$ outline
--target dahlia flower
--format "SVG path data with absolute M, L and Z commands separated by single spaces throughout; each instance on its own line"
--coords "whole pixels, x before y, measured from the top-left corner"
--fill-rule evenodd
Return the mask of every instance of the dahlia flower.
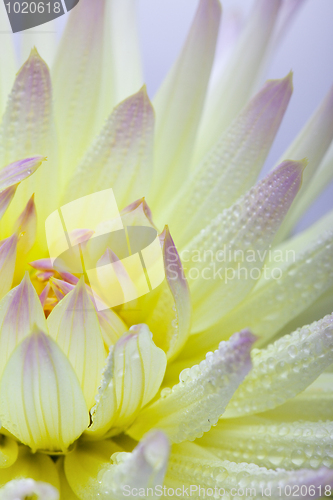
M 35 47 L 16 75 L 9 40 L 1 78 L 2 97 L 10 90 L 0 129 L 0 238 L 0 499 L 38 498 L 45 500 L 172 496 L 179 497 L 252 498 L 329 497 L 333 483 L 333 320 L 331 312 L 333 293 L 333 211 L 302 233 L 290 236 L 296 222 L 332 177 L 333 95 L 332 89 L 276 166 L 261 180 L 257 180 L 292 95 L 292 74 L 257 87 L 259 73 L 290 18 L 302 2 L 289 0 L 258 0 L 228 62 L 209 85 L 221 14 L 219 0 L 200 0 L 187 40 L 179 57 L 151 104 L 142 81 L 132 0 L 83 0 L 71 11 L 51 72 Z

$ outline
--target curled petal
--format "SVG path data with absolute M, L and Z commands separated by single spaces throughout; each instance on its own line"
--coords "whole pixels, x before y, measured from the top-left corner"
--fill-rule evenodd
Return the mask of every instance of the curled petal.
M 174 193 L 175 187 L 180 186 L 184 180 L 190 164 L 190 158 L 202 111 L 214 55 L 221 13 L 221 7 L 218 0 L 200 0 L 198 8 L 193 23 L 181 54 L 162 85 L 154 101 L 157 120 L 156 128 L 155 157 L 156 166 L 151 194 L 153 198 L 154 207 L 162 207 Z
M 32 479 L 16 479 L 18 480 L 13 480 L 6 484 L 0 491 L 1 499 L 4 500 L 24 500 L 28 498 L 33 498 L 37 500 L 59 500 L 59 491 L 49 484 L 41 482 L 37 482 Z
M 0 418 L 3 426 L 19 439 L 23 443 L 29 445 L 33 450 L 66 451 L 70 445 L 89 426 L 89 414 L 78 379 L 70 363 L 60 348 L 54 341 L 39 330 L 35 330 L 32 334 L 24 339 L 16 348 L 6 365 L 0 381 Z
M 162 245 L 166 280 L 151 314 L 146 320 L 153 334 L 154 341 L 158 347 L 164 350 L 169 360 L 176 356 L 180 351 L 184 345 L 189 335 L 190 330 L 191 312 L 191 307 L 189 290 L 180 259 L 167 226 L 160 236 L 160 240 Z
M 0 170 L 0 219 L 2 218 L 14 196 L 19 183 L 26 179 L 35 172 L 46 158 L 41 156 L 35 156 L 37 157 L 27 158 L 10 164 Z
M 166 365 L 166 357 L 163 351 L 154 345 L 151 333 L 146 325 L 137 325 L 130 328 L 128 334 L 121 337 L 111 351 L 106 363 L 100 388 L 96 399 L 97 403 L 91 412 L 93 424 L 87 432 L 97 435 L 103 435 L 112 427 L 116 428 L 115 433 L 119 433 L 121 428 L 126 428 L 135 418 L 139 410 L 155 396 L 160 387 L 164 376 Z
M 328 367 L 333 363 L 333 314 L 315 322 L 281 338 L 267 348 L 260 350 L 254 349 L 252 359 L 253 367 L 251 372 L 236 392 L 230 402 L 224 415 L 225 418 L 236 417 L 262 412 L 280 405 L 294 397 L 305 389 Z
M 165 474 L 167 469 L 170 447 L 167 437 L 160 431 L 150 431 L 142 440 L 133 451 L 132 453 L 117 453 L 112 457 L 114 464 L 110 466 L 101 475 L 101 495 L 107 494 L 112 490 L 112 497 L 121 500 L 124 495 L 124 491 L 130 491 L 134 488 L 154 488 L 163 484 Z
M 188 244 L 181 254 L 182 259 L 187 259 L 188 278 L 193 304 L 193 332 L 198 332 L 217 322 L 225 314 L 239 303 L 249 292 L 259 278 L 264 264 L 262 256 L 272 242 L 277 231 L 297 193 L 301 184 L 303 170 L 306 164 L 304 160 L 299 162 L 291 161 L 286 161 L 276 168 L 231 207 L 220 214 Z M 251 272 L 255 268 L 257 272 Z
M 47 327 L 44 313 L 38 296 L 30 280 L 28 272 L 26 272 L 25 276 L 20 284 L 9 292 L 0 302 L 0 379 L 7 362 L 16 346 L 27 336 L 31 333 L 35 324 L 43 331 L 47 331 Z
M 256 338 L 248 331 L 244 331 L 234 335 L 228 342 L 221 342 L 219 349 L 212 353 L 208 353 L 205 360 L 190 369 L 184 370 L 180 375 L 180 382 L 171 389 L 165 389 L 158 400 L 141 412 L 131 428 L 126 432 L 137 440 L 151 427 L 159 428 L 165 432 L 172 442 L 178 443 L 185 440 L 192 440 L 203 435 L 203 433 L 209 431 L 212 425 L 216 424 L 219 418 L 223 413 L 234 392 L 251 368 L 250 349 Z
M 71 292 L 66 295 L 56 306 L 48 317 L 47 322 L 50 334 L 60 347 L 71 363 L 81 385 L 86 402 L 89 409 L 94 403 L 94 399 L 100 380 L 100 374 L 103 367 L 106 355 L 102 335 L 94 305 L 89 298 L 84 282 L 83 277 Z

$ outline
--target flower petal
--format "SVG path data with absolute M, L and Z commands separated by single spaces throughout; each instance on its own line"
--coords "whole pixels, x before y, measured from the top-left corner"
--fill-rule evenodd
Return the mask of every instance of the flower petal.
M 216 427 L 196 442 L 220 458 L 234 462 L 245 461 L 256 464 L 261 467 L 291 469 L 309 468 L 317 469 L 321 467 L 332 468 L 333 462 L 332 454 L 333 448 L 333 422 L 312 422 L 302 421 L 286 422 L 275 420 L 269 420 L 257 417 L 243 419 L 231 420 L 220 420 Z
M 136 3 L 132 0 L 117 1 L 107 2 L 106 13 L 106 20 L 107 24 L 106 37 L 109 36 L 110 40 L 104 55 L 105 61 L 103 67 L 104 73 L 109 70 L 109 81 L 112 77 L 112 91 L 113 103 L 117 104 L 138 90 L 143 84 L 143 72 L 141 60 L 139 37 L 138 29 L 136 19 Z M 104 77 L 105 82 L 103 88 L 106 99 L 109 95 L 109 100 L 105 100 L 103 92 L 101 98 L 101 103 L 104 108 L 104 113 L 108 113 L 112 106 L 107 110 L 104 105 L 110 101 L 110 82 Z M 107 114 L 101 117 L 101 119 L 106 118 Z M 112 57 L 110 57 L 110 47 L 112 52 Z M 110 66 L 112 61 L 113 67 Z
M 0 469 L 0 486 L 5 486 L 8 482 L 21 479 L 31 479 L 35 481 L 49 483 L 53 488 L 59 489 L 59 480 L 55 465 L 51 458 L 49 456 L 38 453 L 32 453 L 26 446 L 20 446 L 18 458 L 12 466 L 5 469 Z M 9 498 L 12 500 L 13 496 Z M 26 496 L 22 498 L 25 500 Z
M 307 169 L 305 170 L 302 189 L 297 197 L 290 213 L 284 222 L 278 235 L 279 241 L 283 239 L 288 235 L 302 213 L 304 209 L 308 207 L 311 198 L 307 199 L 307 188 L 311 186 L 313 177 L 325 155 L 333 139 L 333 85 L 323 101 L 288 149 L 282 156 L 282 158 L 293 158 L 306 157 L 309 163 Z M 302 205 L 298 206 L 299 202 Z
M 24 443 L 30 446 L 34 452 L 38 449 L 52 451 L 66 451 L 70 445 L 89 426 L 89 413 L 77 378 L 68 360 L 56 343 L 49 337 L 36 329 L 30 336 L 25 338 L 16 348 L 6 365 L 0 383 L 0 418 L 3 426 Z
M 159 238 L 163 247 L 163 254 L 166 280 L 151 313 L 146 321 L 153 334 L 154 341 L 158 347 L 164 350 L 169 361 L 178 354 L 183 347 L 190 333 L 191 311 L 190 294 L 178 253 L 171 236 L 167 226 Z
M 178 443 L 185 440 L 193 440 L 209 430 L 223 413 L 234 392 L 251 368 L 250 350 L 255 338 L 249 331 L 244 331 L 234 335 L 228 342 L 221 342 L 218 350 L 207 355 L 205 360 L 190 369 L 184 370 L 180 375 L 180 382 L 171 389 L 165 389 L 158 400 L 141 412 L 131 428 L 126 432 L 132 437 L 139 439 L 149 428 L 156 427 L 164 431 L 172 442 Z
M 9 292 L 0 302 L 0 379 L 7 362 L 16 346 L 27 336 L 30 334 L 35 324 L 43 331 L 47 331 L 46 319 L 38 296 L 30 280 L 28 272 L 26 272 L 25 276 L 20 284 Z
M 333 485 L 333 471 L 323 468 L 315 471 L 304 469 L 297 471 L 287 471 L 283 469 L 273 470 L 244 462 L 240 463 L 231 462 L 227 460 L 220 460 L 215 456 L 199 446 L 192 443 L 186 443 L 175 446 L 171 455 L 166 480 L 166 485 L 181 484 L 188 488 L 192 485 L 192 492 L 191 497 L 197 500 L 202 498 L 202 490 L 216 487 L 222 496 L 236 497 L 238 490 L 245 492 L 237 498 L 245 496 L 251 500 L 258 500 L 267 495 L 273 500 L 277 500 L 286 497 L 285 491 L 289 492 L 289 488 L 285 489 L 287 485 L 292 488 L 305 486 L 306 492 L 302 498 L 308 499 L 321 497 L 321 491 L 324 490 L 323 485 Z M 199 496 L 199 485 L 202 489 Z
M 0 434 L 0 469 L 9 467 L 14 464 L 17 459 L 18 455 L 18 446 L 17 442 L 13 439 L 7 436 Z
M 154 101 L 157 120 L 156 127 L 155 168 L 151 196 L 154 206 L 160 208 L 166 203 L 177 187 L 181 185 L 189 169 L 192 149 L 201 116 L 209 78 L 213 60 L 221 13 L 221 8 L 218 0 L 200 0 L 198 8 L 193 23 L 181 54 L 162 85 Z
M 126 428 L 135 418 L 139 410 L 155 396 L 159 389 L 164 376 L 166 365 L 166 357 L 163 351 L 154 345 L 151 333 L 146 325 L 137 325 L 131 327 L 127 335 L 122 336 L 111 351 L 104 370 L 99 392 L 96 398 L 97 403 L 91 411 L 92 425 L 87 432 L 97 436 L 105 434 L 111 427 L 115 428 L 114 433 L 119 433 L 122 428 Z
M 32 195 L 27 204 L 25 208 L 18 218 L 14 227 L 15 230 L 20 232 L 22 236 L 20 238 L 18 248 L 19 253 L 23 253 L 24 254 L 28 253 L 34 244 L 36 239 L 37 227 L 37 213 L 35 204 L 34 199 L 34 195 Z
M 29 198 L 35 191 L 38 213 L 45 215 L 56 202 L 58 191 L 58 170 L 56 166 L 56 141 L 52 107 L 52 91 L 49 71 L 45 63 L 34 49 L 28 59 L 17 74 L 2 121 L 0 132 L 0 142 L 1 146 L 0 159 L 0 164 L 4 165 L 14 161 L 19 165 L 18 159 L 34 155 L 38 153 L 48 157 L 49 161 L 41 166 L 34 178 L 22 183 L 18 190 L 18 195 L 12 204 L 10 212 L 17 215 L 22 211 Z M 28 168 L 28 177 L 34 167 L 27 167 L 26 162 L 30 159 L 22 161 L 23 173 Z M 16 168 L 13 173 L 17 175 Z
M 103 56 L 103 32 L 105 9 L 105 0 L 93 4 L 88 0 L 81 0 L 79 5 L 71 11 L 58 51 L 53 72 L 54 91 L 57 104 L 56 108 L 58 125 L 62 132 L 60 146 L 63 150 L 64 159 L 69 153 L 68 163 L 72 161 L 76 162 L 93 135 L 95 109 L 98 105 Z M 75 140 L 79 137 L 80 141 Z
M 54 487 L 47 483 L 37 482 L 32 479 L 19 479 L 8 482 L 0 492 L 1 498 L 3 500 L 24 500 L 28 498 L 33 498 L 36 500 L 59 500 L 59 492 Z
M 70 487 L 79 498 L 83 500 L 95 500 L 100 490 L 100 478 L 104 469 L 110 466 L 110 459 L 112 454 L 121 451 L 118 445 L 108 440 L 93 442 L 79 442 L 75 450 L 71 453 L 65 456 L 64 466 L 66 477 Z
M 318 229 L 322 227 L 322 223 L 326 223 L 327 230 L 316 236 L 310 244 L 305 242 L 307 234 L 298 235 L 286 245 L 271 251 L 269 258 L 270 262 L 265 265 L 265 272 L 267 279 L 258 283 L 258 287 L 237 307 L 221 319 L 217 324 L 193 338 L 192 344 L 188 346 L 192 351 L 215 346 L 223 338 L 227 338 L 235 331 L 248 326 L 253 332 L 261 338 L 260 344 L 265 343 L 273 337 L 283 327 L 302 312 L 307 310 L 315 301 L 333 286 L 333 251 L 333 221 L 326 219 L 318 224 Z M 306 233 L 312 234 L 315 228 L 311 227 Z
M 333 373 L 322 373 L 317 379 L 302 392 L 279 407 L 267 411 L 261 414 L 262 418 L 275 419 L 282 421 L 304 420 L 316 422 L 321 421 L 333 420 L 333 407 L 331 403 L 333 396 Z
M 60 491 L 61 499 L 66 500 L 79 500 L 79 499 L 69 485 L 66 476 L 64 469 L 64 457 L 61 457 L 57 460 L 56 465 L 60 482 Z
M 18 238 L 16 234 L 15 234 L 8 238 L 3 241 L 0 247 L 0 299 L 2 299 L 10 289 L 12 284 L 14 274 L 16 258 L 16 253 Z
M 292 91 L 292 73 L 282 80 L 269 80 L 262 89 L 241 112 L 207 155 L 181 190 L 173 205 L 173 210 L 168 218 L 178 246 L 184 245 L 224 209 L 228 208 L 254 184 L 263 165 L 287 107 Z
M 83 277 L 71 292 L 66 295 L 56 306 L 48 317 L 47 322 L 50 334 L 60 347 L 71 363 L 81 385 L 87 406 L 90 408 L 96 403 L 94 398 L 100 381 L 100 376 L 106 356 L 102 335 L 97 316 L 94 306 L 88 295 Z
M 66 192 L 64 200 L 68 202 L 97 191 L 112 187 L 118 206 L 123 207 L 134 199 L 141 197 L 147 194 L 152 174 L 153 162 L 153 146 L 154 116 L 153 109 L 144 87 L 136 94 L 128 98 L 117 106 L 112 113 L 95 141 L 75 170 Z
M 33 156 L 35 157 L 26 158 L 22 160 L 16 161 L 4 167 L 0 171 L 0 192 L 10 187 L 17 187 L 18 184 L 29 177 L 31 175 L 41 166 L 42 162 L 46 160 L 46 157 L 40 156 Z
M 257 0 L 249 20 L 244 31 L 228 64 L 224 69 L 221 79 L 216 81 L 214 89 L 208 95 L 196 148 L 195 163 L 199 163 L 205 155 L 216 143 L 221 135 L 246 103 L 248 101 L 261 69 L 270 40 L 274 32 L 274 26 L 276 22 L 281 4 L 281 0 L 272 0 L 268 2 L 264 0 Z
M 140 491 L 140 489 L 154 488 L 163 484 L 168 462 L 170 447 L 169 443 L 165 435 L 159 431 L 151 431 L 142 440 L 133 451 L 132 453 L 117 453 L 112 458 L 114 464 L 112 465 L 101 474 L 101 494 L 109 495 L 111 490 L 112 498 L 121 499 L 134 488 L 138 489 L 134 491 Z M 158 497 L 154 495 L 153 498 Z
M 104 342 L 107 348 L 115 344 L 122 334 L 126 332 L 129 329 L 119 316 L 112 309 L 96 310 L 96 312 L 101 330 Z M 59 301 L 61 299 L 74 289 L 79 280 L 80 279 L 74 277 L 75 284 L 53 278 L 51 278 L 51 285 L 55 293 L 60 292 Z M 86 285 L 86 290 L 95 307 L 95 296 L 92 292 L 91 288 Z M 31 264 L 37 265 L 38 264 L 32 263 Z M 67 272 L 62 274 L 68 274 Z
M 317 378 L 333 361 L 333 314 L 311 325 L 305 326 L 289 335 L 283 337 L 263 350 L 254 349 L 252 359 L 253 367 L 251 372 L 233 396 L 223 416 L 224 418 L 237 417 L 262 412 L 280 405 L 299 394 Z
M 189 261 L 188 255 L 192 260 L 187 267 L 189 284 L 193 303 L 193 332 L 198 332 L 217 322 L 224 315 L 241 301 L 253 287 L 258 279 L 264 263 L 260 256 L 269 247 L 301 184 L 302 172 L 306 164 L 304 160 L 299 162 L 289 161 L 284 162 L 269 174 L 234 205 L 220 214 L 203 230 L 192 240 L 182 253 L 181 257 Z M 210 259 L 207 264 L 207 253 Z M 250 253 L 252 258 L 247 258 Z

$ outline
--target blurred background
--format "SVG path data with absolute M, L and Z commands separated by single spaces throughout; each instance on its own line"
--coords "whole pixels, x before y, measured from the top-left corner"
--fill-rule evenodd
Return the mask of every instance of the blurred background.
M 333 0 L 305 0 L 274 56 L 268 63 L 264 79 L 284 77 L 292 69 L 294 73 L 294 92 L 280 130 L 267 160 L 265 170 L 270 169 L 300 130 L 316 108 L 333 83 Z M 198 2 L 193 0 L 138 0 L 139 25 L 143 56 L 143 62 L 149 94 L 153 95 L 177 56 L 183 44 Z M 317 219 L 326 211 L 333 208 L 333 185 L 331 184 L 309 210 L 298 226 L 298 230 L 306 227 Z M 221 0 L 225 16 L 234 16 L 236 26 L 244 21 L 255 0 Z

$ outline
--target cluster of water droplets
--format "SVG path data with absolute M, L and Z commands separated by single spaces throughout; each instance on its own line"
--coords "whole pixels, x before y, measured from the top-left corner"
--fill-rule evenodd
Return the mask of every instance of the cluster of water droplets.
M 226 417 L 258 413 L 275 407 L 294 397 L 312 383 L 333 361 L 333 314 L 325 317 L 319 321 L 301 328 L 289 335 L 284 336 L 263 350 L 254 349 L 252 354 L 253 368 L 242 385 L 236 392 L 227 409 Z

